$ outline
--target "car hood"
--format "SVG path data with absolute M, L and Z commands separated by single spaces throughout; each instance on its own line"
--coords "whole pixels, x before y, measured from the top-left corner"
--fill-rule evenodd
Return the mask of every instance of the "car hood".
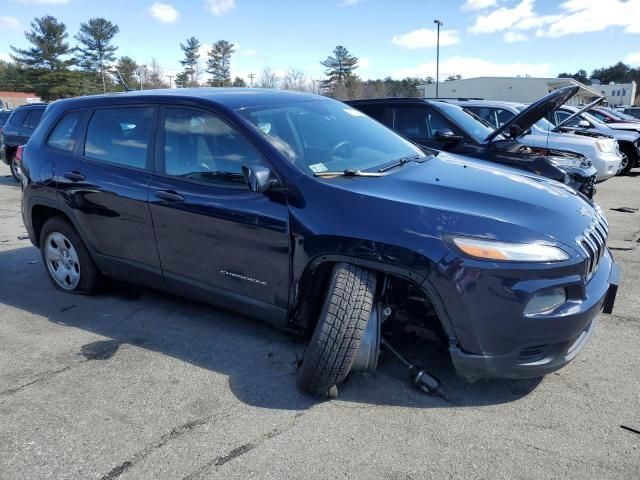
M 535 123 L 557 109 L 565 103 L 579 91 L 579 86 L 570 86 L 555 90 L 530 105 L 524 110 L 491 133 L 486 139 L 486 141 L 491 141 L 502 133 L 507 133 L 513 128 L 522 133 L 526 132 Z
M 636 132 L 640 131 L 640 122 L 615 122 L 611 123 L 607 123 L 606 125 L 611 128 L 617 130 L 621 130 L 636 131 Z
M 394 202 L 393 206 L 378 201 L 377 206 L 383 216 L 385 212 L 405 212 L 408 229 L 428 228 L 432 235 L 463 235 L 496 238 L 506 241 L 528 241 L 537 240 L 558 241 L 574 249 L 576 239 L 592 222 L 596 214 L 594 206 L 581 195 L 563 184 L 507 167 L 497 166 L 493 163 L 440 152 L 436 157 L 419 164 L 411 163 L 393 170 L 387 175 L 377 178 L 336 179 L 347 188 L 360 194 Z M 405 205 L 402 209 L 396 208 L 398 203 Z M 420 218 L 421 224 L 413 223 Z

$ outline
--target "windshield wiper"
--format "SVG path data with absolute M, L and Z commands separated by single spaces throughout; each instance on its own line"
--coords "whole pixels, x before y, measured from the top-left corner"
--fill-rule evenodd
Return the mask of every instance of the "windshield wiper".
M 386 166 L 379 168 L 378 172 L 382 173 L 397 167 L 413 161 L 417 163 L 421 163 L 432 157 L 427 156 L 423 156 L 416 154 L 417 155 L 406 156 L 394 161 Z
M 332 177 L 336 176 L 353 177 L 378 177 L 382 174 L 378 172 L 363 172 L 359 170 L 348 169 L 341 171 L 333 171 L 315 172 L 313 176 L 320 177 Z

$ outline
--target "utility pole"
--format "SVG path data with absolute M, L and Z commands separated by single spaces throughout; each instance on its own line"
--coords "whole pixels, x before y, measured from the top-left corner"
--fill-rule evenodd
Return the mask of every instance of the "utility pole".
M 172 80 L 174 76 L 170 75 L 167 75 L 167 76 L 169 79 L 169 88 L 172 88 Z
M 437 48 L 436 71 L 436 93 L 435 97 L 438 98 L 439 96 L 439 43 L 440 31 L 440 27 L 443 26 L 443 22 L 437 19 L 433 21 L 437 26 Z
M 253 89 L 254 83 L 254 79 L 256 75 L 254 73 L 250 73 L 249 75 L 250 81 L 250 85 Z

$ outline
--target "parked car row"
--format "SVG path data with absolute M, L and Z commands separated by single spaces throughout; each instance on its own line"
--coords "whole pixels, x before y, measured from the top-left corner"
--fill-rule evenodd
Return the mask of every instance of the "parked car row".
M 483 117 L 483 111 L 477 116 L 467 103 L 457 105 L 450 101 L 429 101 L 421 99 L 392 99 L 358 100 L 347 103 L 366 113 L 407 138 L 422 146 L 488 160 L 518 168 L 562 182 L 590 197 L 594 196 L 596 180 L 603 180 L 615 174 L 620 162 L 614 140 L 602 139 L 604 151 L 597 149 L 596 142 L 575 135 L 551 144 L 526 133 L 537 127 L 552 104 L 561 104 L 576 93 L 577 87 L 554 92 L 522 112 L 507 111 L 510 118 L 498 125 Z M 485 117 L 500 115 L 504 116 L 503 110 L 484 107 Z
M 40 249 L 45 270 L 53 286 L 68 293 L 96 293 L 105 276 L 143 284 L 255 316 L 310 340 L 297 376 L 300 387 L 313 395 L 336 395 L 338 385 L 352 371 L 374 371 L 384 347 L 390 352 L 396 334 L 436 340 L 447 347 L 458 374 L 471 382 L 481 378 L 520 378 L 542 376 L 563 366 L 581 351 L 595 329 L 599 312 L 612 312 L 620 273 L 607 247 L 608 223 L 602 210 L 591 199 L 594 180 L 609 177 L 608 155 L 617 156 L 615 141 L 609 137 L 569 134 L 575 144 L 589 138 L 597 150 L 574 153 L 520 141 L 551 107 L 560 105 L 570 91 L 557 92 L 496 127 L 461 105 L 420 100 L 353 102 L 351 106 L 321 96 L 263 89 L 199 89 L 145 91 L 62 100 L 51 104 L 24 149 L 18 167 L 23 192 L 22 215 L 32 243 Z M 414 383 L 427 391 L 438 390 L 437 380 L 412 366 Z M 603 168 L 598 172 L 590 163 L 602 158 Z
M 39 123 L 46 108 L 46 104 L 27 104 L 16 108 L 7 115 L 3 125 L 0 117 L 0 160 L 9 165 L 12 175 L 17 182 L 20 181 L 18 165 L 19 165 L 19 159 L 17 153 L 19 147 L 26 144 L 32 134 Z

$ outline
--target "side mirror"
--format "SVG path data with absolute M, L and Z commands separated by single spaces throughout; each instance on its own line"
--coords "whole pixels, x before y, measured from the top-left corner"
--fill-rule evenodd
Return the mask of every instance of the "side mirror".
M 434 140 L 439 141 L 451 143 L 458 143 L 463 141 L 464 139 L 462 136 L 454 134 L 453 130 L 447 129 L 439 129 L 434 132 Z
M 583 128 L 590 128 L 593 126 L 586 120 L 580 120 L 578 123 L 578 127 Z
M 269 168 L 262 166 L 254 166 L 250 167 L 243 164 L 242 170 L 245 180 L 249 187 L 250 191 L 254 192 L 263 193 L 280 185 L 279 180 L 274 176 Z

